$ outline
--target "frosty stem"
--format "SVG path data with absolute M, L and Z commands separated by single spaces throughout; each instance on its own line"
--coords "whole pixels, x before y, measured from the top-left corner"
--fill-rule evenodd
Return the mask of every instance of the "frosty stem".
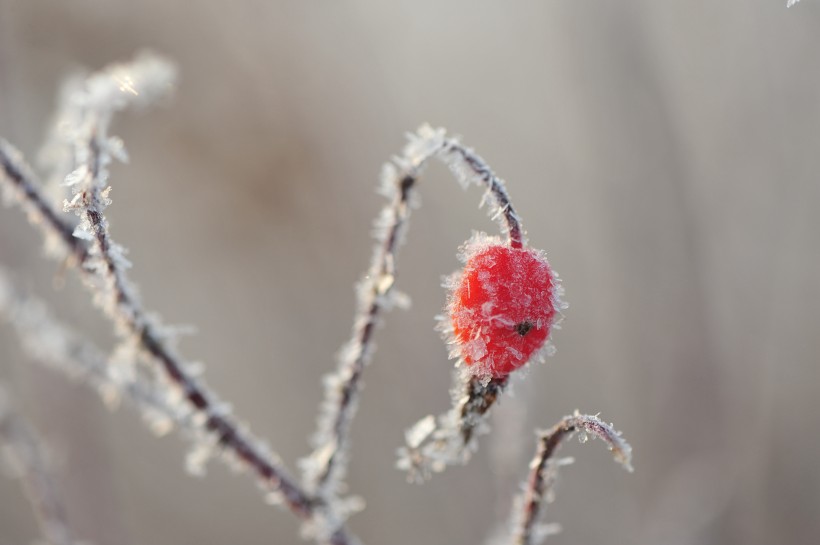
M 135 338 L 143 352 L 160 365 L 168 379 L 180 389 L 188 403 L 204 417 L 204 428 L 216 438 L 217 444 L 233 453 L 269 489 L 280 491 L 288 508 L 300 518 L 307 519 L 313 516 L 315 509 L 314 501 L 279 464 L 274 457 L 264 452 L 258 445 L 258 440 L 246 432 L 241 432 L 238 424 L 215 409 L 220 403 L 219 399 L 195 378 L 185 371 L 183 363 L 148 319 L 144 311 L 128 290 L 123 290 L 124 272 L 109 253 L 110 241 L 106 223 L 101 213 L 91 207 L 85 214 L 100 233 L 96 243 L 107 266 L 102 273 L 113 288 L 110 298 L 117 302 L 114 306 L 103 305 L 106 316 L 123 326 L 119 336 Z M 8 145 L 0 145 L 0 161 L 4 175 L 0 179 L 10 184 L 24 209 L 43 210 L 39 215 L 29 217 L 47 236 L 59 238 L 87 287 L 98 296 L 95 287 L 98 279 L 88 266 L 92 255 L 81 240 L 72 236 L 73 228 L 66 220 L 57 215 L 40 191 L 37 183 L 31 175 L 31 170 Z
M 107 137 L 107 130 L 114 113 L 133 104 L 140 105 L 165 92 L 173 80 L 174 69 L 166 60 L 144 53 L 128 64 L 111 66 L 87 78 L 82 88 L 69 98 L 66 108 L 76 114 L 64 140 L 73 152 L 77 168 L 66 177 L 66 185 L 73 189 L 73 198 L 64 204 L 66 209 L 75 211 L 82 220 L 77 228 L 55 210 L 46 198 L 32 171 L 20 154 L 0 139 L 0 189 L 26 212 L 30 221 L 42 231 L 51 249 L 59 249 L 66 262 L 74 266 L 93 295 L 94 303 L 114 325 L 123 345 L 136 347 L 139 355 L 156 365 L 167 384 L 156 383 L 158 400 L 169 401 L 176 396 L 162 389 L 174 386 L 191 411 L 176 411 L 176 416 L 192 416 L 183 423 L 192 423 L 194 443 L 200 448 L 215 446 L 254 474 L 261 487 L 277 498 L 295 515 L 307 523 L 317 524 L 326 518 L 327 510 L 291 477 L 273 453 L 225 410 L 225 404 L 189 371 L 185 360 L 175 353 L 165 327 L 143 309 L 126 274 L 127 262 L 123 256 L 124 250 L 112 240 L 104 210 L 108 206 L 107 167 L 113 155 L 124 160 L 125 154 L 118 140 Z M 345 545 L 359 542 L 340 524 L 333 523 L 333 531 L 313 536 L 318 542 Z M 107 386 L 112 375 L 100 372 L 93 366 L 88 372 L 99 384 Z M 55 335 L 62 343 L 57 349 L 68 349 L 72 346 L 65 336 Z M 134 393 L 145 393 L 137 388 Z
M 449 166 L 462 184 L 476 183 L 485 186 L 493 201 L 491 215 L 494 219 L 501 218 L 502 230 L 506 232 L 509 244 L 517 249 L 523 246 L 523 236 L 521 222 L 511 203 L 502 180 L 496 176 L 482 158 L 453 138 L 445 138 L 443 130 L 422 126 L 417 133 L 409 135 L 410 141 L 402 155 L 386 166 L 383 176 L 383 191 L 390 198 L 377 223 L 377 242 L 370 267 L 359 288 L 358 312 L 355 317 L 352 337 L 343 349 L 337 370 L 326 379 L 326 392 L 317 432 L 314 440 L 316 447 L 305 465 L 308 485 L 321 498 L 332 504 L 345 473 L 350 427 L 356 412 L 362 374 L 372 355 L 374 331 L 383 310 L 390 306 L 395 277 L 397 256 L 409 220 L 413 191 L 423 168 L 431 158 L 436 157 Z M 472 427 L 464 426 L 464 434 L 468 438 L 472 435 Z
M 50 545 L 75 545 L 70 531 L 64 503 L 60 495 L 53 476 L 44 444 L 38 433 L 18 414 L 14 411 L 2 388 L 0 388 L 0 446 L 4 447 L 36 516 L 43 536 Z
M 74 228 L 48 201 L 42 193 L 32 171 L 15 150 L 4 140 L 0 137 L 0 166 L 4 175 L 2 179 L 6 180 L 4 186 L 7 191 L 27 215 L 30 222 L 39 226 L 45 236 L 49 238 L 54 237 L 66 251 L 64 257 L 76 263 L 83 263 L 87 257 L 87 249 L 85 243 L 72 235 Z
M 448 140 L 443 153 L 456 154 L 463 160 L 487 188 L 494 200 L 497 210 L 494 215 L 501 214 L 505 222 L 509 245 L 514 248 L 520 248 L 525 244 L 520 219 L 513 207 L 503 181 L 497 177 L 484 160 L 470 149 L 462 146 L 456 141 Z
M 460 411 L 459 425 L 464 446 L 470 444 L 475 430 L 478 424 L 477 419 L 481 417 L 487 413 L 507 384 L 510 377 L 492 378 L 489 382 L 473 376 L 466 383 L 466 393 Z
M 513 530 L 511 545 L 536 545 L 541 536 L 535 531 L 537 522 L 545 496 L 555 480 L 558 464 L 555 459 L 555 452 L 563 442 L 577 432 L 587 433 L 599 438 L 606 442 L 614 457 L 626 470 L 631 471 L 631 448 L 614 428 L 593 415 L 582 415 L 577 412 L 573 415 L 564 417 L 560 422 L 539 436 L 537 452 L 530 465 L 531 469 L 523 496 L 518 503 L 519 512 L 514 514 Z

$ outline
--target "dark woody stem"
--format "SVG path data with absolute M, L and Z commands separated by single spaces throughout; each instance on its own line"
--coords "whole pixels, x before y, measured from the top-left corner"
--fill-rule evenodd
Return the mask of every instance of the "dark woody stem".
M 500 213 L 503 214 L 506 226 L 509 245 L 514 248 L 521 248 L 523 244 L 523 237 L 521 221 L 514 209 L 502 180 L 498 178 L 483 159 L 471 150 L 454 141 L 448 141 L 448 153 L 455 153 L 461 156 L 473 172 L 486 185 L 492 196 Z
M 99 256 L 104 262 L 106 279 L 111 285 L 116 304 L 106 306 L 104 310 L 118 324 L 125 327 L 120 336 L 136 338 L 143 352 L 159 364 L 167 378 L 182 391 L 187 402 L 204 417 L 204 427 L 224 450 L 232 452 L 266 489 L 281 493 L 286 507 L 300 519 L 308 520 L 321 513 L 320 504 L 301 488 L 276 459 L 261 448 L 259 440 L 240 428 L 237 422 L 216 408 L 223 405 L 216 395 L 186 371 L 183 363 L 149 319 L 129 289 L 125 289 L 124 272 L 110 253 L 111 245 L 106 222 L 102 213 L 97 206 L 99 195 L 93 193 L 85 196 L 88 207 L 84 213 L 92 226 Z M 57 235 L 81 276 L 88 281 L 83 283 L 93 291 L 94 273 L 87 267 L 91 254 L 84 241 L 74 237 L 71 224 L 59 216 L 43 196 L 28 166 L 6 146 L 0 146 L 0 164 L 3 168 L 0 181 L 11 185 L 22 207 L 41 212 L 39 217 L 31 218 L 47 236 Z M 331 537 L 335 544 L 355 543 L 342 528 Z M 96 145 L 91 147 L 93 164 L 97 163 L 99 150 Z
M 508 383 L 509 376 L 499 378 L 493 378 L 485 384 L 478 377 L 471 377 L 466 384 L 466 395 L 460 411 L 460 430 L 464 445 L 469 444 L 475 431 L 477 418 L 487 413 Z

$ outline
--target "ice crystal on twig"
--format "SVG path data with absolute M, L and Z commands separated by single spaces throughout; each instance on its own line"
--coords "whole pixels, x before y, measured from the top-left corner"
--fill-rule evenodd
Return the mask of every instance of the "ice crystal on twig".
M 121 139 L 107 134 L 114 114 L 130 106 L 145 107 L 172 88 L 175 80 L 175 68 L 170 63 L 155 55 L 143 53 L 127 64 L 115 64 L 88 77 L 83 84 L 65 99 L 68 121 L 76 124 L 65 127 L 68 142 L 73 143 L 73 164 L 77 166 L 66 177 L 64 183 L 71 190 L 72 198 L 64 202 L 64 210 L 75 212 L 81 221 L 72 233 L 75 237 L 89 242 L 88 257 L 82 266 L 91 273 L 85 278 L 95 291 L 95 301 L 117 324 L 125 335 L 129 330 L 145 328 L 147 318 L 136 295 L 136 291 L 124 273 L 131 266 L 125 257 L 125 250 L 111 238 L 104 210 L 111 204 L 108 167 L 114 158 L 125 162 L 127 158 Z
M 511 525 L 511 536 L 508 542 L 512 545 L 537 545 L 550 532 L 544 533 L 545 525 L 538 523 L 538 518 L 544 501 L 551 502 L 551 495 L 559 467 L 571 463 L 571 459 L 557 459 L 555 453 L 562 443 L 577 433 L 584 443 L 589 436 L 601 439 L 607 444 L 615 460 L 631 473 L 631 447 L 611 425 L 604 422 L 594 415 L 582 415 L 576 411 L 573 415 L 564 417 L 561 421 L 550 429 L 539 433 L 537 453 L 530 464 L 530 473 L 523 493 L 514 503 Z
M 30 223 L 42 232 L 45 242 L 46 254 L 58 260 L 64 260 L 70 264 L 83 263 L 87 258 L 87 247 L 83 241 L 73 236 L 74 226 L 59 213 L 42 193 L 40 184 L 32 170 L 24 161 L 21 153 L 4 139 L 0 138 L 0 166 L 3 170 L 0 174 L 0 191 L 6 205 L 14 204 L 22 210 Z

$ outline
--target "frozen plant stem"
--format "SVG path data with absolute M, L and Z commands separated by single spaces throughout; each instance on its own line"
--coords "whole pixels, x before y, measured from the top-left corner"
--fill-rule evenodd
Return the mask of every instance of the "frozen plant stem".
M 7 198 L 16 202 L 27 216 L 30 223 L 39 226 L 46 240 L 47 248 L 52 252 L 57 252 L 72 264 L 83 263 L 88 257 L 85 243 L 72 235 L 74 228 L 54 209 L 41 192 L 40 187 L 33 173 L 17 151 L 0 137 L 0 165 L 2 169 L 4 183 L 0 186 Z
M 126 251 L 112 239 L 105 210 L 109 204 L 108 166 L 113 159 L 127 160 L 121 141 L 107 134 L 113 115 L 131 105 L 145 103 L 166 90 L 173 78 L 173 68 L 157 57 L 143 56 L 126 65 L 115 65 L 89 77 L 69 98 L 65 109 L 72 122 L 63 143 L 70 145 L 73 171 L 64 179 L 72 194 L 63 207 L 81 218 L 78 226 L 56 212 L 20 154 L 0 138 L 0 190 L 21 208 L 44 235 L 50 252 L 76 269 L 95 304 L 112 323 L 121 344 L 115 352 L 125 366 L 111 365 L 101 353 L 69 332 L 32 304 L 6 287 L 0 270 L 0 312 L 10 315 L 29 352 L 50 365 L 79 374 L 102 392 L 124 393 L 137 406 L 177 424 L 194 440 L 194 463 L 221 453 L 220 459 L 247 469 L 273 501 L 281 502 L 303 522 L 303 535 L 323 544 L 354 545 L 359 541 L 346 530 L 346 520 L 355 503 L 343 497 L 351 425 L 356 413 L 364 369 L 373 355 L 375 330 L 384 311 L 404 300 L 395 290 L 397 256 L 406 231 L 418 178 L 429 160 L 436 157 L 447 165 L 464 187 L 474 183 L 486 188 L 482 204 L 489 203 L 489 215 L 498 222 L 508 248 L 523 249 L 526 242 L 521 224 L 503 184 L 480 157 L 441 130 L 422 125 L 399 156 L 384 168 L 382 190 L 389 200 L 377 223 L 377 242 L 370 269 L 361 282 L 352 336 L 340 355 L 337 370 L 325 380 L 326 391 L 312 453 L 304 462 L 303 483 L 290 476 L 277 456 L 239 422 L 174 348 L 172 332 L 143 308 L 127 274 Z M 452 411 L 437 421 L 428 416 L 408 439 L 408 469 L 425 473 L 469 458 L 486 414 L 507 384 L 507 377 L 478 377 L 460 373 Z M 550 481 L 550 457 L 562 439 L 578 429 L 603 437 L 628 465 L 628 448 L 611 429 L 593 417 L 573 416 L 544 436 L 539 468 L 523 501 L 522 543 L 530 543 L 541 498 Z
M 492 378 L 488 383 L 477 377 L 471 377 L 467 384 L 467 390 L 460 409 L 459 423 L 463 444 L 470 444 L 477 425 L 473 415 L 480 417 L 487 413 L 507 384 L 510 377 Z
M 404 238 L 411 210 L 414 204 L 414 190 L 420 175 L 429 160 L 435 157 L 448 165 L 463 186 L 475 183 L 486 188 L 485 202 L 488 195 L 492 203 L 490 215 L 499 221 L 501 230 L 506 234 L 510 247 L 519 248 L 524 244 L 521 222 L 511 203 L 503 181 L 495 175 L 482 158 L 452 138 L 446 138 L 443 130 L 424 125 L 416 133 L 408 135 L 410 141 L 401 155 L 385 166 L 382 176 L 382 191 L 390 200 L 376 222 L 376 244 L 370 268 L 359 286 L 358 308 L 351 339 L 342 349 L 337 371 L 325 378 L 325 397 L 314 442 L 315 449 L 304 464 L 307 486 L 331 506 L 341 489 L 346 467 L 350 427 L 357 408 L 362 373 L 372 357 L 374 332 L 382 312 L 398 302 L 394 290 L 397 255 Z M 463 432 L 468 440 L 472 435 L 472 427 L 465 424 Z
M 83 126 L 77 128 L 78 135 L 76 151 L 78 168 L 67 177 L 66 184 L 74 189 L 74 197 L 65 207 L 80 214 L 82 221 L 77 230 L 50 206 L 32 172 L 18 152 L 0 138 L 0 187 L 27 213 L 29 220 L 44 233 L 49 246 L 58 246 L 69 264 L 74 266 L 93 295 L 94 302 L 116 326 L 116 332 L 123 342 L 136 344 L 141 354 L 157 364 L 169 382 L 177 388 L 185 400 L 198 415 L 206 436 L 197 440 L 204 444 L 210 441 L 251 471 L 263 489 L 278 496 L 287 508 L 303 521 L 312 523 L 325 517 L 321 503 L 314 500 L 282 466 L 277 457 L 231 416 L 217 396 L 187 370 L 185 361 L 175 353 L 161 324 L 143 310 L 127 278 L 123 250 L 111 240 L 103 208 L 109 204 L 106 167 L 111 155 L 125 156 L 117 140 L 106 137 L 107 127 L 114 112 L 126 108 L 133 96 L 144 101 L 168 87 L 174 70 L 163 60 L 150 56 L 142 56 L 129 65 L 115 65 L 87 79 L 84 96 L 76 97 L 86 113 Z M 358 542 L 338 523 L 331 534 L 316 537 L 317 541 L 328 542 L 338 545 Z
M 573 415 L 567 416 L 549 430 L 540 434 L 537 452 L 530 465 L 531 469 L 524 493 L 517 504 L 518 512 L 513 514 L 513 532 L 511 541 L 512 545 L 537 545 L 547 532 L 541 531 L 536 524 L 543 504 L 557 476 L 557 470 L 561 462 L 555 459 L 555 452 L 562 443 L 576 433 L 581 433 L 582 442 L 586 440 L 588 434 L 601 439 L 606 442 L 614 457 L 624 468 L 631 472 L 631 447 L 611 425 L 604 422 L 594 415 L 582 415 L 577 412 Z
M 53 477 L 44 442 L 36 431 L 18 414 L 14 411 L 4 390 L 0 387 L 0 446 L 5 453 L 16 475 L 21 481 L 24 491 L 35 514 L 44 538 L 51 545 L 71 545 L 75 543 L 69 528 L 65 507 Z

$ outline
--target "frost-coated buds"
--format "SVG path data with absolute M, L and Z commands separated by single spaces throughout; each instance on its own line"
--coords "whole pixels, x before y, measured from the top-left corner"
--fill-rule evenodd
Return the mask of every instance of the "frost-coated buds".
M 544 347 L 560 310 L 564 307 L 560 300 L 561 287 L 558 280 L 542 252 L 526 248 L 514 248 L 502 243 L 499 239 L 478 235 L 465 245 L 463 256 L 465 267 L 451 279 L 448 303 L 449 330 L 452 336 L 450 341 L 455 347 L 451 356 L 460 358 L 474 375 L 501 378 L 527 363 L 535 353 Z

